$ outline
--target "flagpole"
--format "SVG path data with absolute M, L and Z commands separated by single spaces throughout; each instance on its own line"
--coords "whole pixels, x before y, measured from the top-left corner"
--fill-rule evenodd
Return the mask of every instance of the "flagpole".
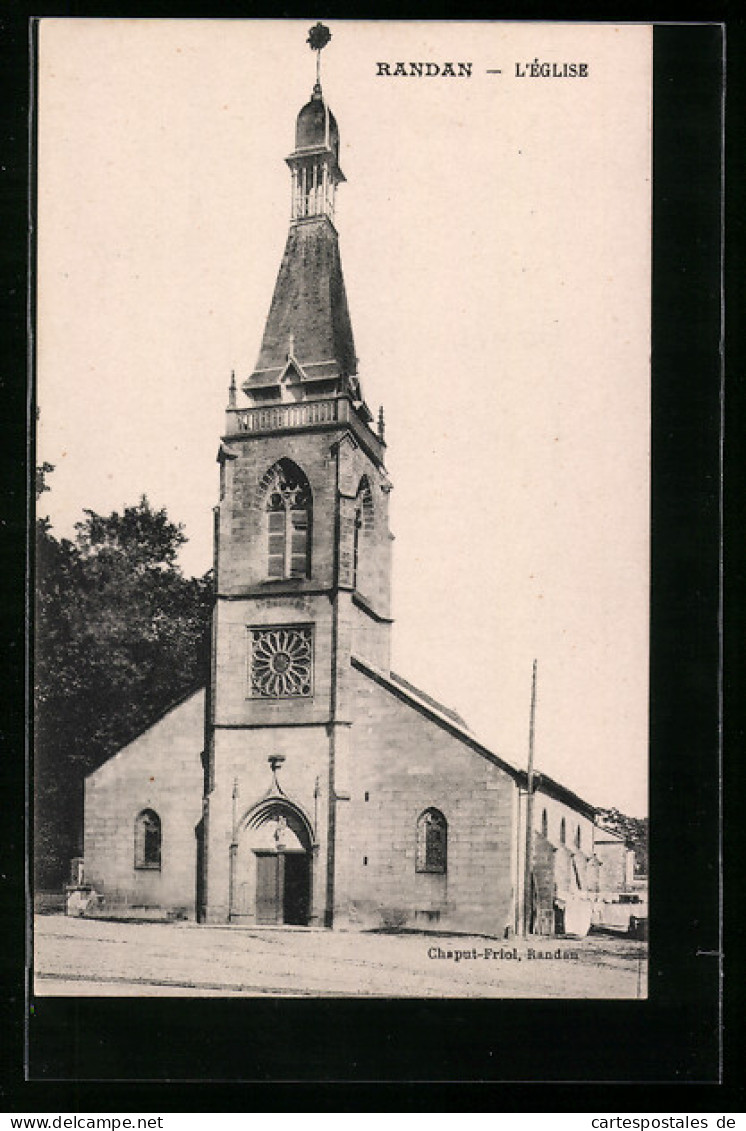
M 526 810 L 526 830 L 524 884 L 523 917 L 523 936 L 530 934 L 532 902 L 532 864 L 533 830 L 534 774 L 534 738 L 537 672 L 537 659 L 533 662 L 529 733 Z

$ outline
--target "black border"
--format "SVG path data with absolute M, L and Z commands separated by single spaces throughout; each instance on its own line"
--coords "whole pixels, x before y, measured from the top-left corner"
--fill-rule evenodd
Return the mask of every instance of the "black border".
M 305 1105 L 336 1103 L 341 1110 L 432 1110 L 445 1110 L 464 1095 L 505 1109 L 609 1110 L 609 1082 L 623 1083 L 616 1110 L 625 1110 L 622 1097 L 648 1111 L 665 1102 L 677 1111 L 706 1106 L 729 1111 L 723 1088 L 692 1087 L 686 1092 L 658 1085 L 717 1081 L 719 1016 L 717 1002 L 718 903 L 718 506 L 720 407 L 718 352 L 720 333 L 720 226 L 722 29 L 718 25 L 674 26 L 655 27 L 654 123 L 653 554 L 651 680 L 653 883 L 651 995 L 649 1002 L 481 1001 L 231 1000 L 139 999 L 136 1015 L 126 999 L 36 999 L 29 1024 L 34 1081 L 23 1083 L 20 1041 L 6 1092 L 10 1110 L 126 1111 L 279 1109 L 280 1098 Z M 11 218 L 1 234 L 2 262 L 12 281 L 3 291 L 3 338 L 16 350 L 4 396 L 5 501 L 10 500 L 10 540 L 4 540 L 4 615 L 15 655 L 21 651 L 24 529 L 26 182 L 28 84 L 27 11 L 3 19 L 6 96 L 2 101 L 4 136 L 14 147 L 3 197 Z M 13 915 L 12 946 L 3 948 L 4 971 L 11 979 L 5 1035 L 20 1036 L 23 1022 L 23 805 L 6 814 L 5 831 L 15 849 L 12 883 L 5 891 L 4 926 Z M 174 5 L 164 0 L 144 12 L 126 4 L 48 5 L 43 15 L 236 15 L 216 5 Z M 23 721 L 17 715 L 24 681 L 15 664 L 5 685 L 16 708 L 4 733 L 12 737 L 13 759 L 2 762 L 16 796 L 23 779 L 18 765 Z M 726 1073 L 732 1110 L 738 1111 L 738 1081 Z M 523 1083 L 558 1082 L 541 1087 L 527 1104 Z M 279 1089 L 277 1078 L 299 1082 Z

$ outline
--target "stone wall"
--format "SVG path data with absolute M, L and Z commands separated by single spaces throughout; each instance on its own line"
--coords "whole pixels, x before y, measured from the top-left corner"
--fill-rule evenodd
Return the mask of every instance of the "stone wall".
M 215 787 L 209 796 L 208 825 L 207 919 L 212 922 L 226 922 L 232 910 L 248 922 L 254 921 L 252 902 L 256 864 L 248 840 L 248 820 L 252 811 L 270 795 L 280 799 L 281 794 L 273 791 L 273 781 L 268 759 L 271 755 L 281 755 L 284 760 L 276 776 L 280 789 L 291 805 L 303 814 L 312 830 L 315 843 L 314 860 L 312 922 L 324 924 L 326 885 L 329 739 L 326 726 L 314 726 L 242 728 L 218 727 L 215 736 Z M 231 908 L 231 844 L 235 846 L 234 900 Z
M 85 785 L 85 876 L 112 910 L 140 907 L 155 908 L 194 915 L 196 875 L 195 829 L 200 819 L 203 775 L 200 756 L 204 742 L 204 690 L 200 690 L 165 714 L 160 720 L 87 777 Z M 162 837 L 160 869 L 135 867 L 135 820 L 144 809 L 151 809 L 160 817 Z
M 634 851 L 628 848 L 623 840 L 614 838 L 602 830 L 597 832 L 595 852 L 600 862 L 598 883 L 601 890 L 607 892 L 623 891 L 629 886 L 634 877 Z
M 533 827 L 538 834 L 543 832 L 542 814 L 546 813 L 547 837 L 551 845 L 556 848 L 565 843 L 570 850 L 578 851 L 587 857 L 593 854 L 594 823 L 592 819 L 564 802 L 542 793 L 540 786 L 534 794 L 533 819 Z M 562 823 L 564 819 L 565 840 L 562 839 Z
M 356 696 L 355 722 L 350 739 L 350 800 L 338 803 L 338 858 L 336 922 L 345 920 L 352 926 L 410 926 L 481 931 L 500 937 L 514 924 L 514 796 L 516 787 L 512 777 L 422 711 L 357 669 L 354 673 Z M 439 810 L 448 822 L 447 871 L 442 875 L 416 871 L 416 828 L 419 815 L 430 806 Z

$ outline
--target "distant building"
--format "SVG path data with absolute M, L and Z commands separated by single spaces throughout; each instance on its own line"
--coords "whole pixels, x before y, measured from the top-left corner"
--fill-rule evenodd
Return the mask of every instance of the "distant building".
M 623 836 L 609 829 L 597 827 L 595 833 L 595 853 L 600 865 L 598 882 L 600 890 L 604 892 L 622 892 L 631 890 L 635 882 L 635 851 L 629 847 Z
M 525 863 L 526 774 L 480 743 L 459 716 L 391 671 L 389 482 L 382 413 L 376 426 L 361 389 L 334 219 L 335 192 L 343 180 L 338 127 L 318 84 L 296 121 L 295 146 L 287 160 L 291 181 L 290 228 L 255 369 L 242 384 L 243 404 L 232 382 L 220 454 L 220 499 L 215 511 L 215 594 L 210 685 L 191 694 L 86 779 L 85 878 L 110 906 L 182 912 L 207 922 L 344 926 L 437 926 L 503 935 L 522 928 Z M 594 808 L 560 784 L 541 774 L 534 801 L 532 928 L 550 933 L 563 903 L 595 882 Z

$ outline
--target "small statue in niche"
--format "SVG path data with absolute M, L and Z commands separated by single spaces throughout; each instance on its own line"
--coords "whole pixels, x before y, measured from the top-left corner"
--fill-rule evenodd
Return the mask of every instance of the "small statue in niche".
M 280 815 L 277 819 L 274 834 L 275 845 L 277 850 L 282 850 L 285 846 L 285 840 L 288 826 L 287 825 L 287 820 L 284 815 Z

